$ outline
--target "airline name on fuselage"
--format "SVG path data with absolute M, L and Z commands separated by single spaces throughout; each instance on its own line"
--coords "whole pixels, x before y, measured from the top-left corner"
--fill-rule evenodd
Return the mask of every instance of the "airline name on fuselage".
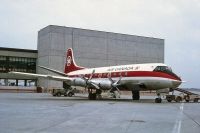
M 129 66 L 122 66 L 122 67 L 108 68 L 107 71 L 111 72 L 122 71 L 126 71 L 135 70 L 139 69 L 138 65 L 137 67 Z

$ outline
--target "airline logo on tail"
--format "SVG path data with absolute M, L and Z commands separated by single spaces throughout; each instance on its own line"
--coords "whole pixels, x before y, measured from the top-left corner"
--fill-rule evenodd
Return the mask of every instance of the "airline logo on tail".
M 67 61 L 67 66 L 70 66 L 72 61 L 71 56 L 68 56 L 67 59 L 66 63 Z
M 72 48 L 69 48 L 66 53 L 66 58 L 65 71 L 64 71 L 66 74 L 70 72 L 82 69 L 84 69 L 84 67 L 77 66 L 74 60 L 73 52 Z

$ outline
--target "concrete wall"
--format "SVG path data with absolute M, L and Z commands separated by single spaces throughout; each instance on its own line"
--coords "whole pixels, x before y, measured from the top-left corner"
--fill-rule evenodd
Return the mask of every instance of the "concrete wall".
M 67 48 L 72 47 L 74 51 L 75 60 L 78 65 L 86 67 L 99 67 L 104 66 L 125 64 L 146 63 L 164 63 L 164 40 L 162 39 L 152 38 L 139 36 L 129 35 L 107 32 L 97 31 L 66 27 L 58 26 L 54 26 L 50 25 L 40 30 L 38 34 L 38 64 L 41 65 L 62 71 L 64 70 L 65 58 L 65 53 Z M 50 88 L 53 87 L 62 87 L 62 83 L 55 81 L 51 81 L 40 79 L 38 83 L 42 86 Z M 50 74 L 51 73 L 41 69 L 37 69 L 38 73 Z

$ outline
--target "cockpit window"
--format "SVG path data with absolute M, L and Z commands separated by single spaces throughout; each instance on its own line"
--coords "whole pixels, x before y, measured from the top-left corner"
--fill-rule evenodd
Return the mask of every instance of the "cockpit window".
M 158 66 L 153 70 L 155 71 L 168 72 L 172 72 L 172 69 L 170 67 L 166 66 Z
M 179 79 L 181 79 L 174 73 L 173 73 L 171 68 L 167 66 L 158 66 L 152 71 L 159 72 L 163 72 L 173 76 Z

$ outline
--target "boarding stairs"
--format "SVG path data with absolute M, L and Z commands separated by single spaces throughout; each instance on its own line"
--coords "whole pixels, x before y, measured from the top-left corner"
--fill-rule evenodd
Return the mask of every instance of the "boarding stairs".
M 175 88 L 174 90 L 184 93 L 188 95 L 199 95 L 197 94 L 196 94 L 186 90 L 186 89 L 179 88 Z

